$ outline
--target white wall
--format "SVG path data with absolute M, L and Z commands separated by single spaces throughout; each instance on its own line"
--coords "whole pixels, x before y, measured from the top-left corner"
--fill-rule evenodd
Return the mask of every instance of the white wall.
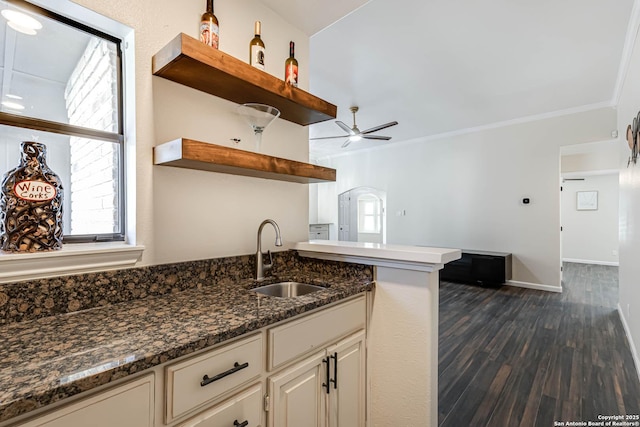
M 625 138 L 627 125 L 631 124 L 640 109 L 640 80 L 638 76 L 640 72 L 640 43 L 636 32 L 632 32 L 636 36 L 633 49 L 618 105 L 618 126 L 621 136 L 619 144 L 621 152 L 620 184 L 619 229 L 620 248 L 619 253 L 619 306 L 631 343 L 636 360 L 636 368 L 640 371 L 638 355 L 640 351 L 640 202 L 640 163 L 627 167 L 627 160 L 630 153 Z
M 235 111 L 236 104 L 151 75 L 151 57 L 180 32 L 197 38 L 199 18 L 206 5 L 205 0 L 114 0 L 107 2 L 100 0 L 76 0 L 80 4 L 134 28 L 135 32 L 136 78 L 136 113 L 137 243 L 146 246 L 141 264 L 155 264 L 254 253 L 257 229 L 262 219 L 271 218 L 279 223 L 285 241 L 307 240 L 309 195 L 307 185 L 158 166 L 153 166 L 152 147 L 175 138 L 184 137 L 232 147 L 231 138 L 242 138 L 238 148 L 252 151 L 254 146 L 253 132 Z M 262 36 L 267 48 L 266 71 L 282 79 L 290 40 L 296 41 L 296 56 L 301 65 L 300 87 L 307 89 L 308 37 L 257 0 L 217 0 L 214 11 L 220 22 L 221 34 L 220 49 L 244 61 L 248 61 L 248 44 L 253 35 L 253 21 L 262 20 Z M 308 128 L 278 119 L 264 133 L 262 151 L 267 154 L 303 161 L 308 161 Z M 274 242 L 268 236 L 274 232 L 267 228 L 263 242 Z
M 618 265 L 618 213 L 619 195 L 618 174 L 600 175 L 593 175 L 585 174 L 582 181 L 564 180 L 563 185 L 561 213 L 561 222 L 563 227 L 562 238 L 562 255 L 563 261 L 610 265 Z M 576 193 L 580 191 L 598 191 L 598 210 L 577 210 Z
M 560 234 L 559 230 L 560 194 L 560 146 L 609 139 L 611 131 L 616 127 L 616 111 L 606 108 L 433 140 L 426 140 L 391 144 L 385 148 L 325 159 L 324 163 L 337 169 L 338 182 L 318 185 L 318 220 L 322 222 L 337 222 L 337 194 L 354 187 L 365 185 L 387 191 L 387 243 L 422 245 L 509 252 L 514 254 L 513 280 L 526 286 L 530 284 L 548 286 L 557 289 L 560 285 Z M 519 203 L 523 197 L 531 197 L 532 203 L 526 207 Z M 406 211 L 406 216 L 397 216 L 398 211 Z

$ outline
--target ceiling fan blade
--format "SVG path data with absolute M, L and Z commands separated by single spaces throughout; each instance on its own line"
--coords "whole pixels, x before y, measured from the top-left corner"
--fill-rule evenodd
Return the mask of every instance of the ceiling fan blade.
M 347 138 L 345 142 L 342 144 L 341 148 L 345 148 L 350 145 L 351 141 L 352 142 L 351 138 Z
M 367 134 L 375 132 L 389 127 L 397 125 L 398 123 L 397 121 L 393 121 L 382 125 L 371 128 L 361 132 L 363 134 Z
M 336 121 L 335 123 L 344 130 L 350 135 L 355 135 L 356 133 L 349 127 L 344 123 L 340 121 Z
M 316 140 L 331 139 L 342 138 L 347 137 L 344 135 L 340 135 L 342 136 L 337 136 L 321 137 L 309 138 L 309 140 Z
M 381 140 L 385 140 L 387 141 L 391 139 L 391 137 L 386 136 L 368 135 L 363 135 L 362 138 L 365 139 Z

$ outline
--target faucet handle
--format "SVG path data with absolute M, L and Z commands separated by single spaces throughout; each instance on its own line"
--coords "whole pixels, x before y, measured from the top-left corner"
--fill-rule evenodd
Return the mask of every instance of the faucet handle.
M 271 268 L 273 264 L 273 262 L 271 252 L 269 249 L 267 252 L 267 257 L 269 258 L 269 262 L 267 263 L 263 263 L 263 267 L 266 268 Z

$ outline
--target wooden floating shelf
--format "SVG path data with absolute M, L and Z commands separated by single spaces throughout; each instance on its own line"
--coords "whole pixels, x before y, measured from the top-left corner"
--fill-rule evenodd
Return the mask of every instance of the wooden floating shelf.
M 302 183 L 332 182 L 336 180 L 336 170 L 310 164 L 212 144 L 184 138 L 180 138 L 154 147 L 154 164 L 231 174 Z
M 303 90 L 294 87 L 275 77 L 221 51 L 208 46 L 182 32 L 153 57 L 152 66 L 153 74 L 210 94 L 241 104 L 252 102 L 265 104 L 278 108 L 283 119 L 302 125 L 307 125 L 336 118 L 337 107 Z

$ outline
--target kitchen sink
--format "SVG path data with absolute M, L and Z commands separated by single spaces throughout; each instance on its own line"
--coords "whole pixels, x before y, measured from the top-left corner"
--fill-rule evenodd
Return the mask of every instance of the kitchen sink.
M 320 286 L 297 282 L 290 281 L 288 282 L 282 282 L 266 285 L 251 289 L 251 290 L 261 294 L 277 297 L 283 297 L 288 298 L 301 296 L 321 290 L 326 288 Z

